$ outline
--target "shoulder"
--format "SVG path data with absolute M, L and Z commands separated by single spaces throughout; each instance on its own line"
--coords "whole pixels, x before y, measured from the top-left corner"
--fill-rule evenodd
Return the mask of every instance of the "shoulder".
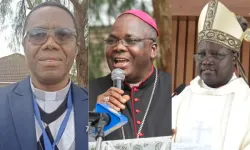
M 185 97 L 185 95 L 186 95 L 191 92 L 192 92 L 190 85 L 186 86 L 180 94 L 174 97 Z
M 169 80 L 171 80 L 171 74 L 167 72 L 161 71 L 159 69 L 159 76 L 165 78 Z
M 107 82 L 111 82 L 112 81 L 111 78 L 111 74 L 110 74 L 106 75 L 106 76 L 95 79 L 89 81 L 90 86 L 93 85 L 94 85 Z
M 0 93 L 1 97 L 2 97 L 9 94 L 10 92 L 15 91 L 13 90 L 17 87 L 18 83 L 15 83 L 4 87 L 0 87 Z
M 89 81 L 89 89 L 90 95 L 94 93 L 99 94 L 101 91 L 101 94 L 104 90 L 105 91 L 113 85 L 113 81 L 111 80 L 111 76 L 109 73 L 108 75 L 92 80 Z
M 158 74 L 160 82 L 165 83 L 170 83 L 171 85 L 172 80 L 171 82 L 172 78 L 171 80 L 171 76 L 168 72 L 164 72 L 159 70 L 159 74 L 158 72 L 159 76 Z
M 74 83 L 72 83 L 73 89 L 75 91 L 88 95 L 88 90 L 85 88 L 83 88 L 79 86 Z
M 245 90 L 242 90 L 241 93 L 245 93 L 245 94 L 247 98 L 249 102 L 250 100 L 250 88 L 245 88 Z
M 8 95 L 14 91 L 18 84 L 19 83 L 14 83 L 16 84 L 13 84 L 3 87 L 0 88 L 0 112 L 3 111 L 7 110 L 8 107 L 6 107 L 8 104 Z
M 73 83 L 72 83 L 74 87 L 78 89 L 82 92 L 88 94 L 88 90 L 85 88 L 83 88 Z
M 188 94 L 190 94 L 191 91 L 192 93 L 190 86 L 186 86 L 182 92 L 178 95 L 174 96 L 172 99 L 172 103 L 176 105 L 180 105 L 179 104 Z

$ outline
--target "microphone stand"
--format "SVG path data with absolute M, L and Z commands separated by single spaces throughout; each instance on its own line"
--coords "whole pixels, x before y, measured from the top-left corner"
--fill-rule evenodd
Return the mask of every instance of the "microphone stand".
M 97 129 L 96 142 L 97 140 L 96 145 L 96 150 L 101 150 L 101 146 L 102 142 L 103 141 L 105 136 L 104 135 L 104 130 L 103 130 L 106 125 L 108 124 L 109 120 L 109 116 L 106 114 L 100 114 L 100 118 L 95 121 L 91 123 L 91 126 L 95 127 Z
M 101 146 L 103 139 L 104 141 L 104 136 L 103 127 L 97 127 L 97 131 L 96 140 L 97 141 L 96 144 L 96 150 L 101 150 Z

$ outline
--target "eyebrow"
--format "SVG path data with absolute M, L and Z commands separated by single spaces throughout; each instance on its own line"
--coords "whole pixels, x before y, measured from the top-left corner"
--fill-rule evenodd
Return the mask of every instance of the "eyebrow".
M 110 34 L 109 33 L 108 38 L 112 37 L 113 38 L 118 38 L 118 37 L 112 34 Z

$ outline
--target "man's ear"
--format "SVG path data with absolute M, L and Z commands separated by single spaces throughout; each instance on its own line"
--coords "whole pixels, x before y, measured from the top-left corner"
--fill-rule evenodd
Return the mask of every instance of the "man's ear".
M 157 55 L 158 51 L 158 50 L 157 46 L 158 48 L 158 46 L 156 42 L 153 42 L 151 45 L 151 54 L 150 55 L 153 60 Z
M 237 62 L 237 60 L 239 56 L 239 52 L 233 52 L 233 56 L 232 61 L 233 59 L 233 64 L 236 64 Z

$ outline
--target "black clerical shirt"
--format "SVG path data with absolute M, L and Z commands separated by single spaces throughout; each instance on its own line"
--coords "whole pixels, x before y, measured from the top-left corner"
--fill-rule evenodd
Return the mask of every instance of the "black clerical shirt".
M 158 71 L 158 78 L 153 98 L 144 124 L 141 132 L 140 137 L 148 137 L 167 136 L 171 135 L 171 77 L 168 73 L 164 72 Z M 156 74 L 156 70 L 154 67 L 152 72 L 139 86 L 130 88 L 128 84 L 124 83 L 124 88 L 125 94 L 130 95 L 130 100 L 125 104 L 126 108 L 122 112 L 128 119 L 128 123 L 123 127 L 124 129 L 126 139 L 136 138 L 137 133 L 141 124 L 147 108 L 153 88 Z M 94 110 L 98 95 L 102 94 L 109 89 L 112 85 L 111 74 L 108 75 L 89 82 L 89 107 L 90 111 Z M 115 140 L 123 138 L 121 129 L 118 129 L 105 137 L 105 140 Z

